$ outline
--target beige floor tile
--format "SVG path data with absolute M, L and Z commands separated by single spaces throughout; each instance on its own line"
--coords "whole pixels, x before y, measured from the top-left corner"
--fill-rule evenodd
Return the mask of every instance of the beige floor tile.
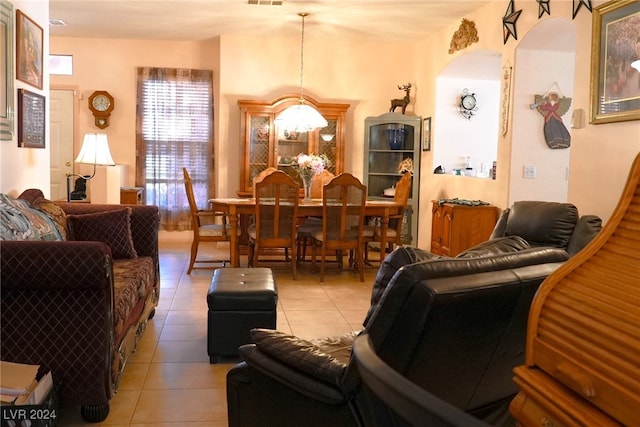
M 152 360 L 153 363 L 174 362 L 205 362 L 209 363 L 209 357 L 207 353 L 207 342 L 206 341 L 162 341 L 158 342 L 157 347 Z
M 207 311 L 201 310 L 173 310 L 169 312 L 169 313 L 165 321 L 165 325 L 188 324 L 206 324 L 207 318 Z
M 150 363 L 145 362 L 141 363 L 128 363 L 126 367 L 126 374 L 123 375 L 119 386 L 119 391 L 130 390 L 140 390 L 142 389 L 149 371 Z
M 207 337 L 207 326 L 205 321 L 198 324 L 165 324 L 159 339 L 161 341 L 206 341 Z
M 151 363 L 149 369 L 144 385 L 144 390 L 175 389 L 191 389 L 226 388 L 226 383 L 225 379 L 230 365 L 224 364 L 213 364 L 197 362 L 189 363 Z
M 224 387 L 214 389 L 187 389 L 178 391 L 172 390 L 143 390 L 133 416 L 132 423 L 180 422 L 184 423 L 209 421 L 222 422 L 227 419 L 226 394 Z

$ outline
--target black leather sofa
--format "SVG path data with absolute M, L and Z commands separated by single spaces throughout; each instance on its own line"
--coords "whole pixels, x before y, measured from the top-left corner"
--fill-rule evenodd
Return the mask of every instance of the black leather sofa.
M 518 390 L 512 380 L 512 369 L 524 362 L 526 326 L 530 303 L 540 283 L 570 257 L 565 248 L 573 237 L 585 242 L 595 235 L 597 227 L 586 226 L 573 236 L 579 217 L 570 206 L 563 206 L 555 224 L 546 228 L 538 243 L 558 232 L 568 235 L 568 239 L 560 239 L 564 247 L 534 247 L 518 235 L 507 235 L 506 229 L 495 231 L 496 237 L 453 258 L 435 256 L 427 251 L 411 247 L 400 247 L 390 254 L 379 268 L 372 292 L 372 303 L 363 324 L 377 354 L 389 365 L 418 386 L 466 412 L 492 425 L 511 425 L 513 421 L 508 412 L 508 404 Z M 270 426 L 360 426 L 369 424 L 369 401 L 364 393 L 351 350 L 356 333 L 307 341 L 277 331 L 259 329 L 251 331 L 253 343 L 240 347 L 239 352 L 244 361 L 233 367 L 226 376 L 229 427 Z M 511 222 L 518 219 L 518 210 L 510 209 Z M 531 220 L 518 223 L 529 226 Z M 550 213 L 541 208 L 543 217 Z

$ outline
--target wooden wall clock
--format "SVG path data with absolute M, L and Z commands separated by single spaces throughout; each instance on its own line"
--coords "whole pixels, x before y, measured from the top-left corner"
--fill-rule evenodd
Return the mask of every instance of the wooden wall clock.
M 106 91 L 95 91 L 90 96 L 88 100 L 88 105 L 94 116 L 95 120 L 95 124 L 98 128 L 103 129 L 109 126 L 110 115 L 114 108 L 114 98 Z

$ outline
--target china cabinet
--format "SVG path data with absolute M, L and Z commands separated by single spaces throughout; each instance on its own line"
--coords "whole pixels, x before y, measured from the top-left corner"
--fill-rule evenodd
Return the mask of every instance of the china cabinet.
M 365 118 L 364 182 L 367 187 L 367 195 L 369 199 L 378 199 L 393 198 L 395 185 L 402 175 L 402 165 L 412 164 L 413 173 L 411 191 L 403 225 L 403 243 L 417 245 L 417 229 L 420 161 L 420 150 L 421 118 L 417 116 L 408 116 L 397 113 L 386 113 L 379 116 Z
M 431 250 L 432 254 L 454 257 L 467 249 L 488 239 L 494 229 L 498 215 L 497 207 L 490 205 L 471 206 L 452 203 L 444 203 L 434 200 L 432 204 L 432 225 Z
M 240 187 L 237 194 L 241 197 L 248 197 L 252 195 L 253 179 L 261 172 L 269 167 L 276 167 L 300 179 L 289 165 L 292 158 L 300 153 L 325 154 L 331 163 L 328 169 L 335 174 L 342 173 L 344 168 L 344 142 L 346 114 L 349 104 L 321 103 L 305 95 L 305 102 L 317 109 L 328 122 L 326 127 L 307 132 L 297 132 L 279 127 L 275 119 L 284 109 L 299 102 L 300 95 L 287 95 L 271 102 L 255 100 L 239 100 L 241 126 L 240 135 L 243 146 L 240 169 Z

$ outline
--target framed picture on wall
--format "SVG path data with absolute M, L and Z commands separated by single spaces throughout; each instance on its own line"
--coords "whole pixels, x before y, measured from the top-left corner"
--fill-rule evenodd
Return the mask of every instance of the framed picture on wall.
M 423 119 L 422 140 L 422 150 L 425 151 L 430 151 L 431 147 L 431 117 L 428 117 Z
M 616 0 L 605 3 L 593 9 L 591 72 L 591 96 L 590 123 L 597 124 L 640 119 L 640 2 L 632 0 Z
M 43 29 L 26 15 L 17 9 L 16 16 L 16 78 L 39 89 L 43 89 Z
M 13 8 L 12 4 L 4 0 L 0 1 L 0 55 L 6 62 L 6 66 L 0 67 L 0 140 L 11 140 L 13 137 L 13 117 L 14 91 L 13 87 L 14 79 L 13 56 Z
M 18 89 L 18 146 L 30 148 L 45 148 L 45 96 L 31 92 L 24 89 Z

